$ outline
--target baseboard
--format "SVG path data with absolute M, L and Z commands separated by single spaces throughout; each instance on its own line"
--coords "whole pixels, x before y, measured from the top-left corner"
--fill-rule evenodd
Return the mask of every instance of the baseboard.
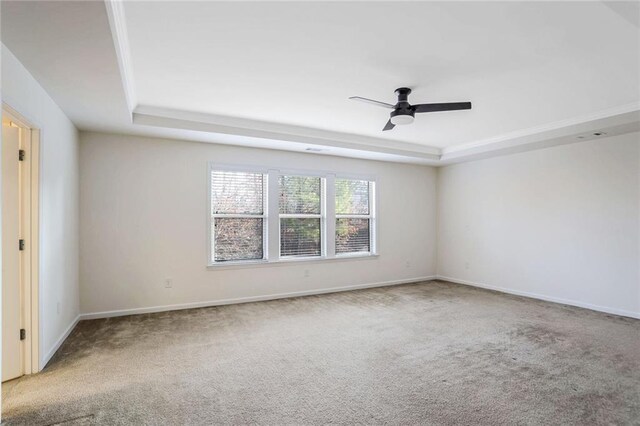
M 202 302 L 196 302 L 148 307 L 118 310 L 89 313 L 80 314 L 80 320 L 84 320 L 105 318 L 150 313 L 187 309 L 253 302 L 322 294 L 339 292 L 362 289 L 388 286 L 435 280 L 437 276 L 427 276 L 407 279 L 364 284 L 313 290 L 284 293 L 218 300 Z
M 44 369 L 44 368 L 61 346 L 71 333 L 81 319 L 81 315 L 77 315 L 75 319 L 71 323 L 68 327 L 59 338 L 54 345 L 43 357 L 40 362 L 40 370 Z
M 437 275 L 436 279 L 449 282 L 497 291 L 510 294 L 532 298 L 545 301 L 568 305 L 616 315 L 640 319 L 640 312 L 635 312 L 591 304 L 573 300 L 548 296 L 540 294 L 516 290 L 500 287 L 449 277 Z

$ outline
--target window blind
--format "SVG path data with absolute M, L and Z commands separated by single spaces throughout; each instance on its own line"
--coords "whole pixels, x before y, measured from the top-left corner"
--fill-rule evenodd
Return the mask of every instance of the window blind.
M 336 218 L 336 254 L 341 254 L 363 252 L 370 252 L 370 219 L 348 218 Z
M 321 256 L 321 220 L 318 218 L 282 218 L 280 223 L 281 229 L 281 256 L 298 256 L 302 257 L 311 256 Z
M 224 171 L 212 171 L 211 181 L 212 201 L 212 214 L 263 214 L 264 202 L 264 175 L 257 173 L 231 172 Z
M 279 177 L 280 196 L 279 205 L 281 214 L 321 214 L 321 179 L 318 177 L 292 176 L 283 175 Z
M 336 254 L 343 254 L 371 252 L 371 237 L 372 233 L 371 224 L 371 209 L 370 196 L 373 183 L 362 180 L 342 179 L 338 178 L 335 180 L 336 214 L 336 223 L 335 248 Z
M 218 217 L 214 219 L 214 260 L 217 262 L 262 259 L 264 254 L 263 251 L 263 219 L 243 218 L 224 218 Z
M 370 182 L 361 180 L 337 179 L 335 182 L 336 206 L 336 214 L 368 215 L 370 207 L 369 202 Z
M 321 234 L 322 222 L 322 179 L 318 177 L 281 175 L 279 181 L 280 244 L 280 257 L 301 257 L 320 256 L 322 252 Z
M 264 258 L 264 239 L 266 224 L 264 213 L 264 200 L 266 177 L 260 173 L 254 173 L 223 171 L 213 170 L 211 174 L 211 187 L 212 245 L 212 256 L 214 262 L 257 260 Z

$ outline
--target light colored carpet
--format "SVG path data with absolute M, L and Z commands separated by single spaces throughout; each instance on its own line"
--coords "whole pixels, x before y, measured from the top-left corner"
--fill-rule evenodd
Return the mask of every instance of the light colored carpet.
M 640 424 L 640 321 L 442 282 L 430 282 L 309 297 L 81 322 L 45 371 L 4 386 L 3 420 L 8 424 L 63 425 L 107 424 L 111 425 L 260 424 L 463 424 L 467 425 L 532 424 Z

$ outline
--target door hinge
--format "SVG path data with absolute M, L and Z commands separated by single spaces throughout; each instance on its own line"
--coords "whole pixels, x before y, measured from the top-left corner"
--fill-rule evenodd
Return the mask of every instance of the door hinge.
M 20 329 L 20 340 L 25 340 L 26 338 L 26 331 L 23 327 L 23 329 Z
M 25 157 L 25 150 L 20 149 L 19 152 L 19 161 L 24 161 Z
M 19 250 L 22 251 L 25 249 L 25 243 L 24 239 L 20 239 L 19 242 Z

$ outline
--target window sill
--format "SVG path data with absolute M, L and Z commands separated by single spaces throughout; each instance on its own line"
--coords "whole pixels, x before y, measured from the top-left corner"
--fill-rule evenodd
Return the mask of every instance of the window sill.
M 207 266 L 207 270 L 219 270 L 242 269 L 267 267 L 290 266 L 300 263 L 309 264 L 316 264 L 361 260 L 371 260 L 376 259 L 380 256 L 377 254 L 352 254 L 350 255 L 338 255 L 332 258 L 321 257 L 307 258 L 288 258 L 273 261 L 261 260 L 257 261 L 237 262 L 226 262 L 222 264 L 211 264 Z

